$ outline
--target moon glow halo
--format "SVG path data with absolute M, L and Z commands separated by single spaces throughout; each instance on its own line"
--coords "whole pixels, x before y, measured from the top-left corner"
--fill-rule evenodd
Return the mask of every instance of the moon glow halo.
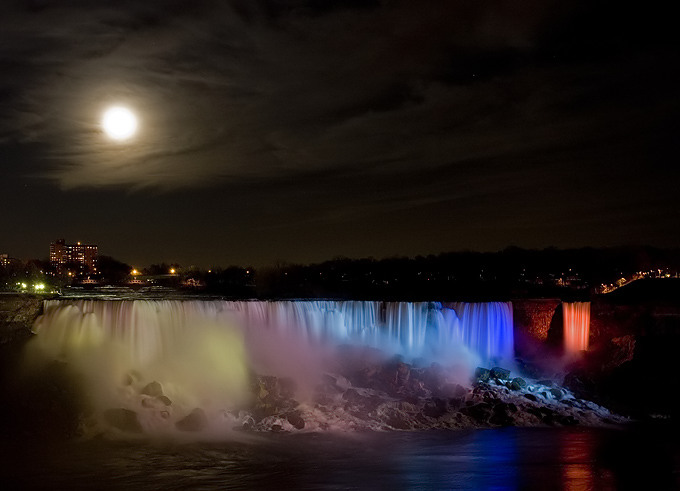
M 126 140 L 132 137 L 135 133 L 137 129 L 137 119 L 133 112 L 124 107 L 118 106 L 114 106 L 106 110 L 103 115 L 102 124 L 104 131 L 110 138 L 120 141 Z

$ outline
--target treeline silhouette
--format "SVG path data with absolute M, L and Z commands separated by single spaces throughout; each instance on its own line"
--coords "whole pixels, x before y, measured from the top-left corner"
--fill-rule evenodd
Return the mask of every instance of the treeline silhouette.
M 528 297 L 587 297 L 603 284 L 609 284 L 641 272 L 676 275 L 680 268 L 680 249 L 664 249 L 649 247 L 632 247 L 528 250 L 510 246 L 501 252 L 485 253 L 467 251 L 415 257 L 372 258 L 354 259 L 339 257 L 321 263 L 304 265 L 283 263 L 257 270 L 235 266 L 200 274 L 207 292 L 238 298 L 313 298 L 403 300 L 459 299 L 463 300 Z

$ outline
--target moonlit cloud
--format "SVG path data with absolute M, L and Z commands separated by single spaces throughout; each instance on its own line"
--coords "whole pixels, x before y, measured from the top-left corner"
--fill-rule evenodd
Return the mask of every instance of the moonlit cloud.
M 303 240 L 332 255 L 342 233 L 362 229 L 364 246 L 346 246 L 357 254 L 370 254 L 373 243 L 404 241 L 404 252 L 467 247 L 497 248 L 509 243 L 578 245 L 569 229 L 579 223 L 589 230 L 617 223 L 616 240 L 599 231 L 599 244 L 635 239 L 624 218 L 646 227 L 646 235 L 661 237 L 663 222 L 677 216 L 677 196 L 662 185 L 679 177 L 673 158 L 678 109 L 675 29 L 654 5 L 635 10 L 605 2 L 509 1 L 474 2 L 383 0 L 197 0 L 93 2 L 37 0 L 12 2 L 4 11 L 0 37 L 0 155 L 6 174 L 45 184 L 63 199 L 85 192 L 87 196 L 153 196 L 167 205 L 179 194 L 201 202 L 206 224 L 230 215 L 232 235 L 282 230 L 297 237 L 279 253 L 293 255 Z M 139 118 L 138 132 L 128 144 L 113 142 L 103 134 L 100 122 L 102 111 L 113 104 L 132 108 Z M 419 229 L 406 239 L 399 227 L 408 225 Z M 231 218 L 234 209 L 244 218 Z M 452 229 L 439 224 L 457 222 Z

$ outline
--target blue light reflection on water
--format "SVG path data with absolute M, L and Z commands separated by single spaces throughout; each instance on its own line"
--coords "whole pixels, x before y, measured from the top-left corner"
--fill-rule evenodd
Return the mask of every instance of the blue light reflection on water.
M 406 484 L 409 489 L 483 489 L 510 490 L 521 489 L 517 470 L 520 458 L 517 451 L 517 433 L 509 429 L 489 431 L 473 431 L 462 434 L 453 434 L 451 439 L 432 442 L 426 450 L 421 448 L 405 455 L 400 463 L 405 471 Z

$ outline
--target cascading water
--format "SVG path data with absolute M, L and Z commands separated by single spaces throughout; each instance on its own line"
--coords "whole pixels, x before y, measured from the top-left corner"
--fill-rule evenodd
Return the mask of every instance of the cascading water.
M 94 408 L 118 408 L 122 411 L 135 411 L 141 406 L 145 408 L 142 416 L 138 415 L 140 430 L 151 434 L 179 424 L 178 420 L 198 407 L 210 421 L 218 420 L 248 398 L 251 372 L 292 378 L 302 385 L 314 386 L 336 346 L 343 344 L 363 345 L 378 348 L 387 355 L 398 354 L 410 360 L 418 358 L 438 362 L 445 366 L 466 365 L 470 370 L 480 363 L 488 365 L 511 361 L 513 356 L 512 313 L 511 303 L 456 303 L 445 306 L 437 302 L 279 301 L 130 300 L 114 301 L 89 300 L 45 301 L 44 313 L 35 323 L 34 358 L 64 360 L 86 379 L 86 390 Z M 130 415 L 120 411 L 112 416 L 119 423 Z
M 502 364 L 512 363 L 514 352 L 514 341 L 512 304 L 507 302 L 468 303 L 459 302 L 448 304 L 456 313 L 459 319 L 459 334 L 461 343 L 475 353 L 487 363 Z
M 590 328 L 590 302 L 562 302 L 563 316 L 564 345 L 566 353 L 571 354 L 588 349 Z

